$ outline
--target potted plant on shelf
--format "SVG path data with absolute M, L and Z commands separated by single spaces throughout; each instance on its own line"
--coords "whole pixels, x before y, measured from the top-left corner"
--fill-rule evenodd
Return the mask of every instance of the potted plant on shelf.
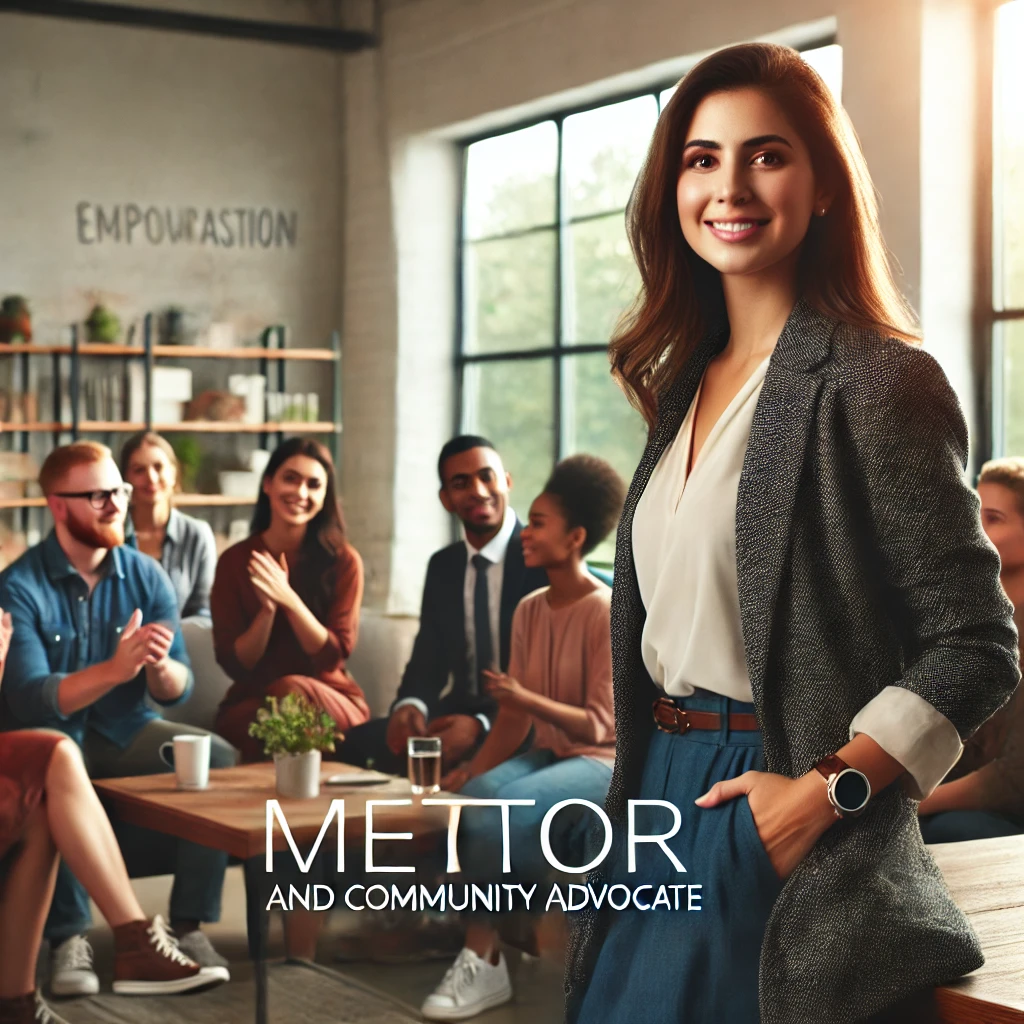
M 279 701 L 275 696 L 266 698 L 267 707 L 258 710 L 256 720 L 249 725 L 249 735 L 263 742 L 265 753 L 273 758 L 275 764 L 276 792 L 280 796 L 297 800 L 319 796 L 321 752 L 334 752 L 336 739 L 340 739 L 334 719 L 322 709 L 300 695 L 289 694 Z
M 195 492 L 197 488 L 198 476 L 203 456 L 201 444 L 192 436 L 186 434 L 177 436 L 172 442 L 172 446 L 178 461 L 180 469 L 180 478 L 179 482 L 182 490 L 187 493 Z
M 27 301 L 23 296 L 13 295 L 4 298 L 0 304 L 0 343 L 32 342 L 31 314 Z
M 121 330 L 121 322 L 116 315 L 101 304 L 97 303 L 93 307 L 85 323 L 87 341 L 93 343 L 115 343 L 119 341 Z

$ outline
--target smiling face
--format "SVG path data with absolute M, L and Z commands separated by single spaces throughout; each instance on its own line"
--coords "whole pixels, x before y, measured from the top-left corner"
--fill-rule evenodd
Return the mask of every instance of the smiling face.
M 327 472 L 317 459 L 303 455 L 294 455 L 284 461 L 278 468 L 272 477 L 263 479 L 263 490 L 269 500 L 272 523 L 280 523 L 289 527 L 308 525 L 323 508 L 327 486 Z
M 123 544 L 127 499 L 112 494 L 101 509 L 95 509 L 87 497 L 61 497 L 58 492 L 78 494 L 97 491 L 111 491 L 123 483 L 121 475 L 113 459 L 108 458 L 70 468 L 56 484 L 48 499 L 54 521 L 77 541 L 93 549 L 109 549 Z
M 459 518 L 468 534 L 477 538 L 492 536 L 502 527 L 508 502 L 508 495 L 512 482 L 511 477 L 505 470 L 500 457 L 492 448 L 476 447 L 448 457 L 442 467 L 443 486 L 440 491 L 440 499 L 445 509 Z
M 767 93 L 754 87 L 708 94 L 697 107 L 686 136 L 676 194 L 679 219 L 684 238 L 696 254 L 724 275 L 757 275 L 789 262 L 794 266 L 813 214 L 828 206 L 828 197 L 817 187 L 808 150 L 776 102 Z
M 151 504 L 169 501 L 176 485 L 177 473 L 175 465 L 164 451 L 156 444 L 144 443 L 132 453 L 126 468 L 126 479 L 133 487 L 133 500 L 135 504 Z
M 981 516 L 983 529 L 1000 555 L 1002 573 L 1024 568 L 1024 521 L 1017 496 L 1010 488 L 994 482 L 982 482 L 977 488 L 981 501 Z
M 581 527 L 569 528 L 567 518 L 558 499 L 546 493 L 541 493 L 532 503 L 527 523 L 522 530 L 521 538 L 524 561 L 527 567 L 540 567 L 547 568 L 563 565 L 575 558 L 579 558 L 582 547 L 586 539 L 586 530 Z

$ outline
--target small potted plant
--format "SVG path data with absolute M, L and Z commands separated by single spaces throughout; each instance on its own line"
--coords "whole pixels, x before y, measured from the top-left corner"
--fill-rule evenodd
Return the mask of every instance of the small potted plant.
M 97 303 L 93 307 L 85 323 L 86 331 L 86 341 L 94 343 L 117 343 L 121 333 L 121 321 L 116 315 L 101 304 Z
M 192 435 L 177 435 L 172 444 L 180 469 L 180 478 L 179 483 L 183 491 L 187 493 L 197 491 L 198 476 L 203 457 L 202 448 L 198 441 Z
M 302 799 L 319 796 L 321 752 L 334 752 L 336 739 L 340 738 L 333 718 L 306 698 L 296 694 L 289 694 L 279 701 L 276 697 L 267 697 L 267 706 L 258 710 L 256 720 L 249 725 L 249 735 L 263 742 L 265 754 L 274 757 L 277 794 L 285 798 Z
M 4 298 L 0 304 L 0 343 L 32 342 L 32 335 L 31 316 L 27 301 L 23 296 L 12 295 Z

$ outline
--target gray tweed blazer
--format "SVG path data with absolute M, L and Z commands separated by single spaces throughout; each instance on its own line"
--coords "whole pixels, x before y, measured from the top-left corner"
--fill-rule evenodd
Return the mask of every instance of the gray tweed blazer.
M 969 440 L 957 400 L 937 362 L 917 347 L 833 321 L 800 302 L 791 313 L 771 359 L 755 413 L 738 490 L 736 522 L 738 588 L 746 659 L 769 771 L 795 778 L 847 742 L 851 718 L 888 684 L 906 687 L 930 702 L 966 737 L 1008 700 L 1019 679 L 1013 612 L 999 584 L 999 559 L 980 528 L 978 500 L 963 478 Z M 914 992 L 972 971 L 984 962 L 978 942 L 922 842 L 914 801 L 896 784 L 874 797 L 863 816 L 835 823 L 785 882 L 766 927 L 760 962 L 760 1003 L 762 1024 L 850 1024 Z M 627 799 L 637 795 L 651 730 L 651 701 L 656 695 L 642 662 L 640 641 L 645 617 L 632 557 L 631 530 L 637 503 L 661 455 L 678 431 L 706 366 L 727 339 L 720 330 L 709 334 L 661 403 L 659 418 L 634 477 L 619 526 L 611 618 L 617 755 L 606 807 L 617 831 L 625 828 Z M 572 914 L 565 989 L 567 1021 L 574 1022 L 607 925 L 606 911 Z

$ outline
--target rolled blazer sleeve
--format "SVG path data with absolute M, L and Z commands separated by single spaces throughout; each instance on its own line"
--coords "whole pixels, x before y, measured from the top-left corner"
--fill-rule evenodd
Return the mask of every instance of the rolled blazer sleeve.
M 953 725 L 960 737 L 967 737 L 1008 700 L 1018 682 L 1017 637 L 1010 605 L 999 582 L 999 557 L 981 529 L 978 495 L 964 482 L 969 436 L 956 396 L 934 358 L 907 343 L 889 340 L 873 351 L 847 377 L 841 390 L 847 431 L 848 473 L 852 502 L 861 509 L 872 542 L 864 556 L 874 560 L 891 621 L 903 651 L 903 675 L 891 683 L 921 697 Z M 929 729 L 922 729 L 917 742 L 929 744 Z

